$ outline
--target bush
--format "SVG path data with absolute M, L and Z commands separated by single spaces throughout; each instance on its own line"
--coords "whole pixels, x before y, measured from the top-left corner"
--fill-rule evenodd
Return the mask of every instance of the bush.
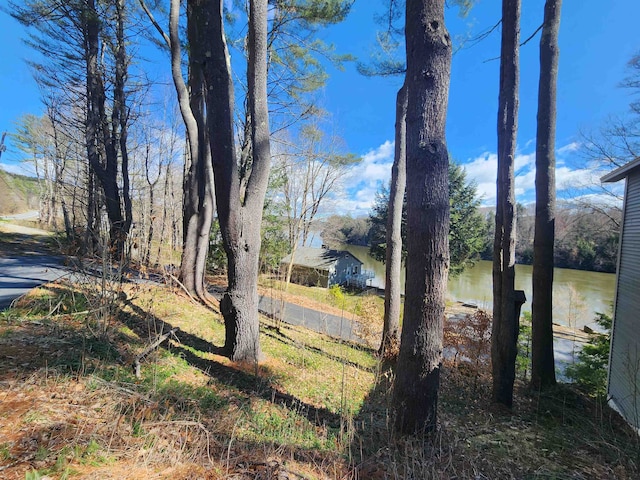
M 610 346 L 612 322 L 611 316 L 603 313 L 597 313 L 595 320 L 605 331 L 605 333 L 594 334 L 589 341 L 578 354 L 577 362 L 566 368 L 566 376 L 573 381 L 587 393 L 592 396 L 602 398 L 606 397 L 607 381 L 607 374 Z
M 335 284 L 328 288 L 328 298 L 330 302 L 339 308 L 344 308 L 346 298 L 344 292 L 340 286 L 340 285 Z

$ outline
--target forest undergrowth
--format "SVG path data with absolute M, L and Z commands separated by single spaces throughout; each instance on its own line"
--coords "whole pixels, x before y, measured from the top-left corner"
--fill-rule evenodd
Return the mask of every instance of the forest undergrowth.
M 638 438 L 607 405 L 566 384 L 545 392 L 532 392 L 519 380 L 512 412 L 491 405 L 486 329 L 490 319 L 480 314 L 447 323 L 447 352 L 442 370 L 439 429 L 427 438 L 397 437 L 393 430 L 392 399 L 393 366 L 379 361 L 370 347 L 343 341 L 262 317 L 261 340 L 267 359 L 258 365 L 234 364 L 220 354 L 225 331 L 217 309 L 200 306 L 172 288 L 154 285 L 126 285 L 108 322 L 94 311 L 96 290 L 75 284 L 53 283 L 34 290 L 0 315 L 0 477 L 9 479 L 68 478 L 383 479 L 455 478 L 459 479 L 512 478 L 633 479 L 639 476 L 640 446 Z M 149 351 L 148 347 L 163 333 L 170 333 L 160 348 Z M 136 359 L 140 365 L 139 377 L 134 370 Z

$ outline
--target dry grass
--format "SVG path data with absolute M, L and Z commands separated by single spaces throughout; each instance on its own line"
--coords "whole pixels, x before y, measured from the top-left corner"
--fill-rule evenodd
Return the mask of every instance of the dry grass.
M 258 366 L 234 364 L 218 354 L 225 334 L 218 314 L 165 287 L 130 287 L 105 335 L 97 335 L 92 315 L 83 314 L 96 292 L 54 283 L 23 298 L 13 310 L 0 314 L 0 478 L 23 479 L 29 471 L 53 478 L 165 478 L 288 479 L 559 478 L 638 478 L 639 444 L 632 432 L 607 408 L 565 386 L 542 395 L 518 385 L 514 411 L 496 410 L 490 403 L 490 381 L 481 344 L 467 341 L 468 354 L 444 365 L 440 401 L 440 429 L 429 438 L 395 438 L 391 413 L 393 371 L 382 367 L 368 348 L 337 341 L 302 328 L 274 324 L 263 318 L 261 341 L 268 360 Z M 140 379 L 133 376 L 132 361 L 161 332 L 177 327 L 176 336 L 144 360 Z M 464 332 L 483 328 L 483 318 L 465 319 L 464 328 L 450 336 L 462 345 Z

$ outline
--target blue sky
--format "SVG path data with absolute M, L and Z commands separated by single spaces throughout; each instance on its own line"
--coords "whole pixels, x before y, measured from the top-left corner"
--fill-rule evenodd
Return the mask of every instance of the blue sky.
M 558 85 L 557 148 L 559 194 L 563 195 L 571 185 L 599 176 L 601 172 L 593 170 L 580 151 L 580 130 L 595 130 L 611 115 L 623 114 L 628 110 L 629 92 L 617 87 L 625 75 L 625 65 L 632 55 L 640 51 L 640 37 L 636 22 L 640 15 L 640 3 L 636 0 L 564 0 L 560 32 L 560 63 Z M 380 185 L 388 182 L 393 152 L 394 105 L 401 78 L 366 78 L 358 74 L 354 64 L 348 64 L 344 71 L 331 70 L 328 84 L 319 96 L 320 103 L 329 112 L 333 131 L 344 138 L 348 150 L 363 157 L 362 162 L 345 177 L 345 192 L 335 210 L 356 216 L 367 212 Z M 486 204 L 491 204 L 495 196 L 496 126 L 498 87 L 498 60 L 500 35 L 498 30 L 488 38 L 474 47 L 458 51 L 453 59 L 447 130 L 448 145 L 451 156 L 466 167 L 470 178 L 475 179 Z M 12 131 L 19 116 L 25 113 L 41 113 L 38 90 L 24 61 L 32 54 L 21 42 L 23 29 L 5 13 L 0 11 L 0 42 L 3 60 L 0 69 L 0 131 Z M 519 201 L 533 201 L 536 109 L 538 74 L 538 36 L 521 48 L 521 78 L 516 189 Z M 374 14 L 383 12 L 383 0 L 356 0 L 349 18 L 344 23 L 320 33 L 324 40 L 335 44 L 338 53 L 352 53 L 365 62 L 375 44 Z M 495 24 L 500 16 L 500 2 L 496 0 L 479 0 L 467 17 L 462 20 L 453 9 L 447 12 L 447 23 L 452 36 L 474 36 Z M 522 39 L 527 38 L 542 22 L 544 0 L 523 0 Z M 19 172 L 20 155 L 11 144 L 0 160 L 6 169 Z
M 575 191 L 575 187 L 598 179 L 602 172 L 593 170 L 580 151 L 580 131 L 596 130 L 610 115 L 627 113 L 630 93 L 617 86 L 626 74 L 626 64 L 633 54 L 640 51 L 640 34 L 636 24 L 640 14 L 640 2 L 633 0 L 564 0 L 560 31 L 560 60 L 558 86 L 557 146 L 557 183 L 559 196 Z M 499 56 L 500 34 L 499 30 L 474 47 L 458 51 L 453 57 L 447 128 L 447 138 L 450 155 L 466 167 L 469 177 L 474 178 L 487 204 L 494 203 L 496 166 L 496 128 L 499 62 L 495 58 Z M 393 152 L 393 137 L 395 93 L 401 84 L 401 79 L 362 78 L 352 67 L 331 77 L 324 100 L 354 153 L 364 154 L 364 161 L 351 177 L 351 210 L 365 211 L 371 201 L 376 182 L 388 182 Z M 521 48 L 521 76 L 516 189 L 519 202 L 533 202 L 539 50 L 539 35 Z M 342 46 L 365 59 L 376 38 L 370 21 L 373 13 L 381 11 L 381 1 L 356 1 L 350 21 L 329 31 L 339 50 Z M 458 18 L 456 10 L 447 11 L 447 23 L 452 36 L 474 36 L 495 24 L 500 17 L 500 2 L 496 0 L 480 0 L 465 19 Z M 542 22 L 544 0 L 523 0 L 521 36 L 524 41 Z

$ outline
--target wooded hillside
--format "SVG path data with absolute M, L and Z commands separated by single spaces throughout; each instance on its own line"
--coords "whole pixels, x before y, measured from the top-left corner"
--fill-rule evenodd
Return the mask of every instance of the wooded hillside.
M 29 210 L 38 208 L 38 185 L 36 179 L 25 176 L 13 174 L 0 170 L 0 192 L 3 192 L 0 196 L 0 215 L 5 215 L 23 212 Z

